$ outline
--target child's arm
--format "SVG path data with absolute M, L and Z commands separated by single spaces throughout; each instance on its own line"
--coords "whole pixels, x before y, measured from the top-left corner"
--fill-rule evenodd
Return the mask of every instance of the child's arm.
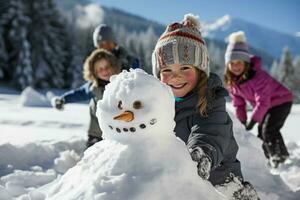
M 52 106 L 59 110 L 63 110 L 66 103 L 71 103 L 75 102 L 88 100 L 92 98 L 93 96 L 92 91 L 91 93 L 90 87 L 91 83 L 89 82 L 87 83 L 86 83 L 80 87 L 74 90 L 67 92 L 61 96 L 52 98 L 51 101 Z
M 244 98 L 239 95 L 232 92 L 230 92 L 230 96 L 232 97 L 233 106 L 235 107 L 235 113 L 237 117 L 240 121 L 241 123 L 246 124 L 247 119 L 246 106 L 246 102 Z
M 255 91 L 254 96 L 255 102 L 255 106 L 253 109 L 252 117 L 251 120 L 255 122 L 261 123 L 262 120 L 267 111 L 270 107 L 271 101 L 271 97 L 272 85 L 271 83 L 272 79 L 267 77 L 265 77 L 258 80 L 254 89 Z
M 62 95 L 60 98 L 64 99 L 64 102 L 67 103 L 72 103 L 81 101 L 85 101 L 90 99 L 94 96 L 93 95 L 90 89 L 91 84 L 92 83 L 88 82 L 86 83 L 80 87 L 76 89 L 69 91 Z
M 200 117 L 192 120 L 199 122 L 195 125 L 193 127 L 190 134 L 187 145 L 190 151 L 197 148 L 201 148 L 205 154 L 208 156 L 211 161 L 211 168 L 213 169 L 217 167 L 222 161 L 224 156 L 223 154 L 228 147 L 230 140 L 232 136 L 232 122 L 226 111 L 222 112 L 217 112 L 209 113 L 209 117 L 205 119 Z M 233 146 L 232 148 L 237 148 L 237 146 Z M 231 150 L 234 151 L 235 149 Z

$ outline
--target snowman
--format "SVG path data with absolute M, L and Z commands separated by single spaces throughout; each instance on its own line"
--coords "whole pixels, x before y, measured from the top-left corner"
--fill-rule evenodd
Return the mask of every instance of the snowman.
M 118 75 L 111 77 L 110 82 L 106 87 L 103 97 L 97 104 L 97 115 L 104 139 L 85 151 L 83 158 L 77 165 L 69 170 L 58 180 L 44 188 L 47 194 L 46 199 L 74 199 L 121 200 L 166 200 L 170 199 L 175 200 L 189 199 L 190 200 L 207 199 L 211 200 L 224 198 L 210 183 L 201 179 L 197 174 L 196 164 L 191 159 L 186 146 L 173 132 L 175 124 L 174 120 L 175 110 L 174 99 L 171 89 L 154 77 L 139 69 L 124 71 Z

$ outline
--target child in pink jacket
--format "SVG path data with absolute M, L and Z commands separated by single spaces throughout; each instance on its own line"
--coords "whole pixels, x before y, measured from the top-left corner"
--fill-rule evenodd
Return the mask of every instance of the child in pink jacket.
M 293 97 L 291 92 L 268 74 L 268 73 L 261 69 L 261 59 L 255 56 L 250 56 L 245 38 L 244 32 L 241 31 L 230 34 L 229 38 L 229 44 L 228 44 L 225 56 L 225 82 L 228 87 L 231 96 L 233 100 L 233 104 L 236 110 L 236 116 L 245 126 L 247 130 L 251 130 L 256 123 L 258 123 L 258 137 L 263 140 L 263 145 L 262 145 L 265 155 L 269 160 L 269 162 L 273 167 L 277 167 L 279 163 L 283 163 L 287 159 L 289 155 L 280 131 L 291 109 Z M 253 114 L 247 123 L 246 102 L 247 101 L 253 106 Z

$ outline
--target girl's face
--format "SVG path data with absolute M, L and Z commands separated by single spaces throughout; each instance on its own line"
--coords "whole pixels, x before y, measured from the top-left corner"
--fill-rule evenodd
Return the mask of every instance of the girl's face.
M 240 60 L 233 60 L 228 63 L 228 67 L 231 73 L 232 73 L 236 76 L 238 76 L 244 73 L 245 69 L 245 65 L 244 61 Z
M 110 77 L 114 74 L 114 72 L 108 61 L 104 59 L 99 59 L 101 60 L 96 61 L 94 65 L 94 72 L 97 78 L 107 81 L 109 81 Z
M 196 87 L 197 83 L 197 73 L 196 68 L 191 65 L 171 64 L 170 64 L 161 69 L 160 73 L 160 77 L 162 82 L 165 83 L 170 86 L 172 90 L 175 97 L 182 97 L 184 96 Z

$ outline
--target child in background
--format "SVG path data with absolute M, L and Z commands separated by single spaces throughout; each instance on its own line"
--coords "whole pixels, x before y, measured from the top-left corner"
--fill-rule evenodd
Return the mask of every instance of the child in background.
M 229 44 L 228 44 L 225 56 L 225 82 L 228 87 L 233 100 L 233 104 L 236 110 L 236 116 L 245 126 L 246 130 L 251 130 L 256 123 L 258 123 L 258 137 L 263 140 L 263 145 L 262 145 L 265 155 L 269 160 L 269 162 L 273 167 L 277 167 L 279 163 L 283 163 L 288 158 L 289 154 L 288 152 L 280 131 L 291 109 L 293 98 L 291 92 L 281 84 L 271 77 L 268 73 L 261 69 L 261 59 L 255 56 L 250 56 L 247 45 L 244 32 L 240 31 L 231 34 L 229 37 Z M 246 102 L 247 100 L 253 107 L 253 113 L 251 118 L 247 123 Z
M 225 97 L 229 94 L 222 85 L 222 82 L 217 75 L 209 72 L 209 60 L 205 42 L 201 35 L 200 28 L 200 23 L 195 15 L 187 14 L 181 23 L 174 23 L 169 25 L 159 39 L 152 55 L 152 60 L 153 74 L 163 82 L 170 86 L 175 97 L 176 105 L 176 111 L 175 118 L 176 126 L 175 128 L 176 136 L 185 142 L 190 152 L 192 160 L 198 163 L 197 167 L 199 176 L 205 180 L 209 180 L 215 186 L 225 185 L 233 181 L 238 181 L 240 188 L 233 193 L 232 199 L 258 199 L 256 191 L 250 183 L 243 181 L 240 163 L 236 158 L 238 146 L 234 137 L 232 127 L 232 121 L 226 111 L 225 104 Z
M 115 55 L 119 61 L 121 65 L 122 69 L 128 70 L 131 68 L 135 69 L 136 68 L 140 68 L 140 64 L 139 59 L 132 55 L 130 55 L 126 49 L 118 44 L 114 33 L 111 27 L 105 24 L 100 24 L 100 25 L 96 27 L 93 33 L 93 39 L 94 47 L 100 49 L 105 49 Z
M 95 49 L 86 60 L 84 64 L 84 72 L 83 70 L 84 79 L 88 82 L 76 89 L 68 92 L 59 97 L 52 98 L 52 104 L 56 109 L 61 110 L 63 109 L 65 104 L 77 102 L 82 101 L 90 100 L 89 108 L 90 110 L 90 121 L 88 129 L 88 140 L 86 144 L 87 148 L 91 146 L 95 143 L 102 140 L 102 132 L 99 126 L 98 121 L 96 114 L 97 101 L 102 99 L 105 87 L 109 82 L 109 80 L 112 75 L 120 73 L 121 69 L 120 64 L 118 60 L 113 54 L 106 50 L 102 49 Z

